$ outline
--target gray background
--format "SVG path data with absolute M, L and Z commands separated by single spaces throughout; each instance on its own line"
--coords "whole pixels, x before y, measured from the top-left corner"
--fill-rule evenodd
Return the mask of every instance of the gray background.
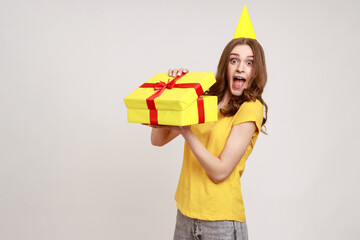
M 123 98 L 149 78 L 172 67 L 186 67 L 195 72 L 215 71 L 221 53 L 225 45 L 232 37 L 245 1 L 100 1 L 94 0 L 50 1 L 0 0 L 0 239 L 172 239 L 176 212 L 174 197 L 182 161 L 183 139 L 179 137 L 163 148 L 152 147 L 149 140 L 150 128 L 136 124 L 127 123 Z M 263 96 L 269 105 L 268 136 L 261 135 L 249 160 L 242 181 L 250 239 L 360 239 L 359 213 L 359 127 L 359 82 L 360 2 L 356 0 L 336 1 L 250 1 L 246 2 L 258 40 L 265 48 L 269 79 Z

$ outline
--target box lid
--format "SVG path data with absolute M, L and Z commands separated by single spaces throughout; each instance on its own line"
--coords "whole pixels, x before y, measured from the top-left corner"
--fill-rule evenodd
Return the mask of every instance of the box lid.
M 216 81 L 214 74 L 211 72 L 191 72 L 176 78 L 174 82 L 174 77 L 169 77 L 167 73 L 158 73 L 144 84 L 127 96 L 124 100 L 127 108 L 148 108 L 146 99 L 153 96 L 156 109 L 161 110 L 184 110 L 204 92 L 210 88 Z M 200 85 L 200 91 L 196 89 L 196 85 Z M 159 96 L 154 96 L 157 92 Z

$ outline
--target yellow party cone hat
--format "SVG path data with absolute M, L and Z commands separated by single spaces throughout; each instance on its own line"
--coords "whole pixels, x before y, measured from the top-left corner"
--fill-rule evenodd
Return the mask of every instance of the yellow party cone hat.
M 249 15 L 247 9 L 246 5 L 244 5 L 244 7 L 240 17 L 233 39 L 242 37 L 247 38 L 251 38 L 256 40 L 255 32 L 254 32 Z

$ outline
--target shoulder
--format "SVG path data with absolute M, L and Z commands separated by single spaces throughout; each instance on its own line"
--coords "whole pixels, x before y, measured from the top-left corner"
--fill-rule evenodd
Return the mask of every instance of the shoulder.
M 258 100 L 254 100 L 256 101 L 251 101 L 245 102 L 241 105 L 234 117 L 234 121 L 233 125 L 234 125 L 245 122 L 254 122 L 259 130 L 260 131 L 263 120 L 263 104 Z
M 263 113 L 263 105 L 260 101 L 256 99 L 255 101 L 248 101 L 243 103 L 238 110 L 236 114 L 236 115 L 241 114 L 245 114 L 249 112 L 254 113 L 252 114 L 257 113 L 258 115 L 262 115 Z

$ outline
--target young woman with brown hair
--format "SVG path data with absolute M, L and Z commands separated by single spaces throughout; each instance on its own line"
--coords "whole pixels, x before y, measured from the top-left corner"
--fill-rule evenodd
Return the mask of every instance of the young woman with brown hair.
M 245 167 L 245 162 L 252 150 L 259 134 L 267 119 L 267 106 L 262 97 L 267 78 L 264 52 L 261 46 L 256 40 L 249 38 L 235 38 L 228 43 L 221 56 L 218 66 L 215 83 L 206 94 L 218 96 L 218 121 L 210 123 L 188 126 L 158 126 L 152 125 L 151 141 L 154 146 L 163 146 L 180 134 L 184 137 L 185 141 L 183 164 L 175 197 L 178 210 L 174 239 L 247 239 L 247 230 L 244 206 L 241 191 L 240 179 Z M 169 69 L 169 75 L 174 76 L 188 70 L 178 69 Z

